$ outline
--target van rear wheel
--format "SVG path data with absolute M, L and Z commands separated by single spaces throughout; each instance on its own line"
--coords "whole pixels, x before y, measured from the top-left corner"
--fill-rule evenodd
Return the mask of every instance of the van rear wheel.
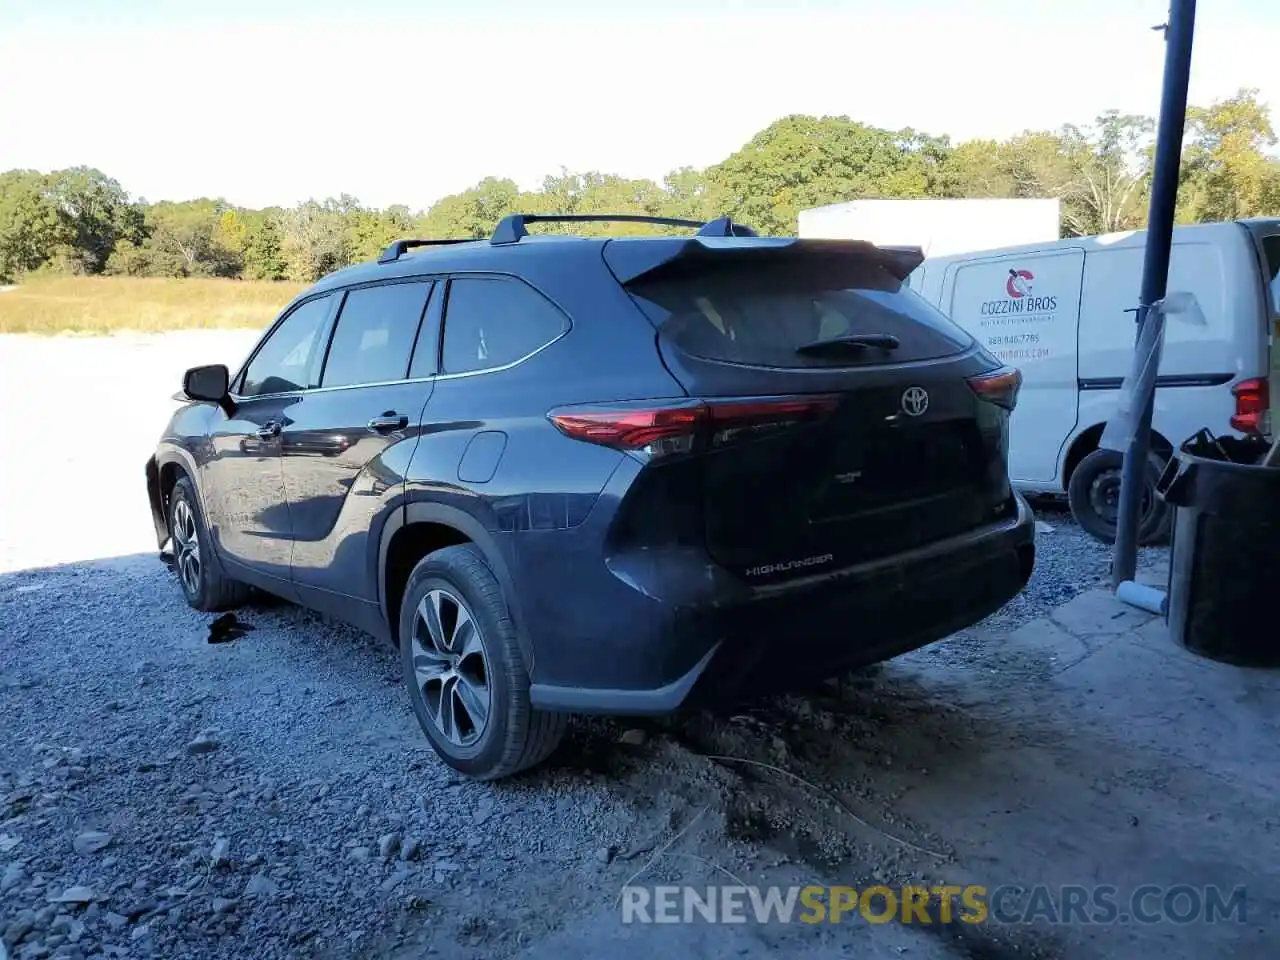
M 1072 473 L 1068 488 L 1068 499 L 1073 516 L 1085 531 L 1101 542 L 1114 545 L 1118 514 L 1123 456 L 1120 452 L 1107 449 L 1098 449 L 1086 456 Z M 1156 486 L 1164 466 L 1164 459 L 1152 452 L 1149 456 L 1144 476 L 1143 501 L 1138 527 L 1138 542 L 1142 545 L 1155 545 L 1168 541 L 1174 511 L 1156 494 Z

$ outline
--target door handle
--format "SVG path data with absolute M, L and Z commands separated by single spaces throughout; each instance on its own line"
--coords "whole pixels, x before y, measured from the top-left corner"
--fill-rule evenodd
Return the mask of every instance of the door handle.
M 257 436 L 265 441 L 279 436 L 281 429 L 281 424 L 276 421 L 268 421 L 260 426 L 256 432 Z
M 408 424 L 408 416 L 392 413 L 388 413 L 371 419 L 368 423 L 368 428 L 372 431 L 379 433 L 386 433 L 404 429 Z

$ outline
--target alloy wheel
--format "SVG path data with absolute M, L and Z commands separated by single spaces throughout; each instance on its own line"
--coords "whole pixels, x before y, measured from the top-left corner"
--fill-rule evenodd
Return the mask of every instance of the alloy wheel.
M 415 612 L 411 642 L 415 677 L 432 723 L 443 737 L 455 746 L 471 747 L 483 736 L 491 708 L 490 671 L 477 622 L 463 601 L 447 589 L 438 588 L 428 591 Z
M 199 540 L 194 512 L 186 499 L 179 499 L 174 507 L 171 535 L 173 540 L 176 564 L 182 582 L 189 596 L 199 596 L 201 581 L 201 561 Z

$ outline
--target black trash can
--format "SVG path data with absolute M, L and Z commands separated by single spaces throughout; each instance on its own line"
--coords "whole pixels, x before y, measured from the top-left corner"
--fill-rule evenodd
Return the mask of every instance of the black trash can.
M 1171 549 L 1167 620 L 1171 636 L 1190 650 L 1213 659 L 1241 665 L 1280 666 L 1280 469 L 1258 465 L 1260 457 L 1258 444 L 1227 438 L 1205 440 L 1200 435 L 1184 444 L 1177 459 L 1169 464 L 1157 488 L 1166 501 L 1177 507 Z

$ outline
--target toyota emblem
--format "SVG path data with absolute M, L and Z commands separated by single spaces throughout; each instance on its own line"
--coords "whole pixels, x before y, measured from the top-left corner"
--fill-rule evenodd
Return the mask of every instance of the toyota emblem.
M 911 386 L 903 394 L 901 400 L 902 409 L 909 416 L 918 417 L 924 414 L 929 406 L 929 396 L 926 390 L 919 386 Z

